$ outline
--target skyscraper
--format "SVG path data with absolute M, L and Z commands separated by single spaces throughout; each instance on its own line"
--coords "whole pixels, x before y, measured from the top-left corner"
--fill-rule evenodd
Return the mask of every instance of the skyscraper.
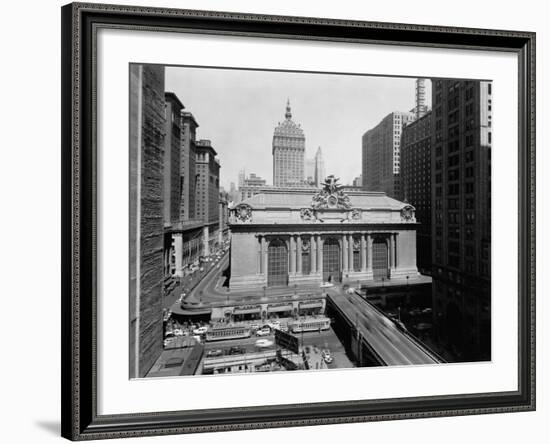
M 289 101 L 287 101 L 285 120 L 279 123 L 274 131 L 272 144 L 273 166 L 273 184 L 277 187 L 293 187 L 303 185 L 305 176 L 305 136 L 301 127 L 292 120 L 292 115 Z
M 315 158 L 306 158 L 305 163 L 305 180 L 307 184 L 309 184 L 313 185 L 315 182 Z
M 180 211 L 180 220 L 184 221 L 194 219 L 195 215 L 196 163 L 196 130 L 199 126 L 192 113 L 181 110 L 181 140 L 180 163 L 180 176 L 181 188 Z
M 320 188 L 322 183 L 325 178 L 325 171 L 324 162 L 322 154 L 321 147 L 318 148 L 315 155 L 313 158 L 307 158 L 305 161 L 305 184 L 310 185 Z
M 321 184 L 325 178 L 325 171 L 324 162 L 322 154 L 321 148 L 319 146 L 314 159 L 315 163 L 314 176 L 315 184 L 319 189 L 321 186 Z
M 432 138 L 432 119 L 431 112 L 429 112 L 403 128 L 401 140 L 401 169 L 400 173 L 401 179 L 403 200 L 414 206 L 416 210 L 415 215 L 419 226 L 417 232 L 417 263 L 420 270 L 427 274 L 431 274 L 431 240 L 432 236 L 431 229 L 431 160 Z
M 220 165 L 219 161 L 216 157 L 217 153 L 212 146 L 210 140 L 200 140 L 196 142 L 196 172 L 197 176 L 195 216 L 204 222 L 203 233 L 203 255 L 208 256 L 217 239 L 217 235 L 219 228 L 219 175 Z
M 243 184 L 239 189 L 239 194 L 240 202 L 254 195 L 259 193 L 266 188 L 266 180 L 262 178 L 254 173 L 250 173 L 248 177 L 244 179 Z
M 379 124 L 365 133 L 362 138 L 362 167 L 363 189 L 370 191 L 380 191 L 384 192 L 389 196 L 397 199 L 401 199 L 400 169 L 400 144 L 403 125 L 414 120 L 414 114 L 410 112 L 392 112 L 385 117 Z
M 171 92 L 165 92 L 165 104 L 166 108 L 165 117 L 164 157 L 163 168 L 164 181 L 163 186 L 164 192 L 164 225 L 169 226 L 176 224 L 179 219 L 180 213 L 180 169 L 181 119 L 180 114 L 184 106 L 176 95 Z
M 491 183 L 491 142 L 492 86 L 490 82 L 478 81 L 434 80 L 432 84 L 432 174 L 432 238 L 434 327 L 438 338 L 457 354 L 460 360 L 482 360 L 491 358 Z
M 163 162 L 165 119 L 164 67 L 160 65 L 146 65 L 130 64 L 129 96 L 130 104 L 130 214 L 130 246 L 130 264 L 140 264 L 129 267 L 130 315 L 130 376 L 136 378 L 145 376 L 162 351 L 163 329 L 162 319 L 163 299 L 163 247 L 164 233 L 163 200 Z
M 246 173 L 245 169 L 241 169 L 239 170 L 238 179 L 238 186 L 239 188 L 243 186 L 245 181 Z
M 427 79 L 421 78 L 417 78 L 415 84 L 415 107 L 413 110 L 416 119 L 419 119 L 425 115 L 428 111 L 428 107 L 426 103 L 426 95 L 425 80 Z

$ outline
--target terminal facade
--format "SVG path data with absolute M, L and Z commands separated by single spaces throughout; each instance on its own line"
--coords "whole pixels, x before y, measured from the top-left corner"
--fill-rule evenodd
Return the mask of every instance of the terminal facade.
M 346 193 L 338 183 L 338 179 L 330 175 L 325 179 L 320 190 L 296 189 L 267 189 L 232 208 L 229 223 L 231 231 L 231 269 L 230 290 L 285 286 L 318 286 L 324 282 L 337 283 L 354 283 L 367 280 L 414 279 L 419 275 L 416 263 L 416 233 L 417 225 L 414 207 L 389 197 L 383 192 L 351 191 Z

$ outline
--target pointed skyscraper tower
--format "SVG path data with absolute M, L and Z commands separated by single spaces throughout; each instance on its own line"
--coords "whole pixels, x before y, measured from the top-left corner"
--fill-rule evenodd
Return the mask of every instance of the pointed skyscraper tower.
M 285 116 L 285 120 L 278 125 L 274 131 L 272 146 L 273 164 L 273 185 L 279 187 L 296 187 L 303 186 L 304 182 L 305 144 L 305 137 L 302 128 L 292 120 L 292 114 L 289 98 L 287 100 Z
M 323 157 L 321 149 L 320 145 L 315 155 L 315 186 L 320 187 L 322 182 L 325 178 L 325 170 Z

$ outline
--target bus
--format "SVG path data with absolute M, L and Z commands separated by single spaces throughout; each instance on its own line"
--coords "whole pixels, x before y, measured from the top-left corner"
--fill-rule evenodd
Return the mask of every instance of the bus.
M 222 325 L 211 327 L 206 333 L 206 341 L 214 341 L 227 340 L 247 338 L 251 336 L 251 331 L 250 327 L 243 325 Z
M 330 318 L 323 316 L 317 317 L 309 317 L 301 318 L 292 322 L 290 328 L 293 333 L 327 330 L 330 328 Z

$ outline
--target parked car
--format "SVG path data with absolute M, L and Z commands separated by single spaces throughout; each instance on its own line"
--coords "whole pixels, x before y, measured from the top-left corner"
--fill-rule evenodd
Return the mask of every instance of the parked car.
M 201 336 L 197 335 L 193 335 L 195 336 L 192 336 L 195 341 L 200 344 L 201 342 Z
M 272 329 L 281 329 L 281 324 L 279 321 L 275 320 L 270 320 L 269 322 L 268 320 L 267 326 Z
M 223 355 L 223 351 L 220 349 L 216 349 L 214 350 L 209 350 L 206 355 L 206 357 L 216 357 L 221 356 Z
M 196 335 L 201 335 L 206 334 L 207 330 L 208 332 L 208 327 L 206 326 L 202 326 L 193 330 L 193 333 Z
M 256 335 L 259 336 L 266 336 L 271 334 L 271 330 L 270 327 L 266 326 L 256 331 Z
M 324 282 L 320 284 L 320 288 L 327 288 L 332 287 L 335 285 L 330 282 Z
M 245 349 L 241 347 L 233 346 L 229 349 L 228 353 L 229 355 L 244 354 L 246 353 L 246 349 Z
M 326 363 L 328 364 L 333 362 L 333 358 L 329 350 L 328 349 L 324 349 L 322 352 L 322 357 L 325 362 Z
M 174 337 L 170 337 L 172 338 L 165 339 L 163 343 L 165 348 L 171 345 L 175 342 L 175 338 Z
M 264 348 L 272 346 L 275 343 L 271 340 L 267 339 L 260 339 L 255 342 L 256 347 Z
M 179 329 L 175 329 L 171 332 L 176 336 L 185 336 L 186 332 L 182 331 L 184 330 L 177 328 Z

